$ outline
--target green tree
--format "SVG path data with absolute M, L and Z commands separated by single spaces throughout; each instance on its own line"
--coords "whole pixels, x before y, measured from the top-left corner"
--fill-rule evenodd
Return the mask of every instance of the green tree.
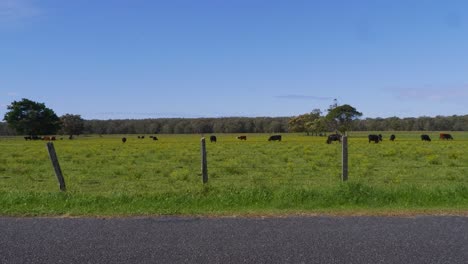
M 81 117 L 80 115 L 66 114 L 62 116 L 61 115 L 60 120 L 62 124 L 62 130 L 65 134 L 70 135 L 70 139 L 73 135 L 79 135 L 83 133 L 84 129 L 84 121 Z
M 5 114 L 4 119 L 10 127 L 16 130 L 19 134 L 38 135 L 55 134 L 59 130 L 61 125 L 60 120 L 53 110 L 46 107 L 44 103 L 38 103 L 24 98 L 20 101 L 13 101 L 7 108 L 9 111 Z
M 324 117 L 320 117 L 310 122 L 307 122 L 306 124 L 306 128 L 308 133 L 310 132 L 316 135 L 326 131 L 327 129 L 327 122 L 325 118 Z
M 314 123 L 314 121 L 320 118 L 321 116 L 321 112 L 319 109 L 315 109 L 310 113 L 308 113 L 291 118 L 288 122 L 288 127 L 290 132 L 305 132 L 309 135 L 310 132 L 315 132 Z
M 346 104 L 345 105 L 339 106 L 333 107 L 335 108 L 330 108 L 326 117 L 330 124 L 332 124 L 333 128 L 336 130 L 341 131 L 339 132 L 344 133 L 350 129 L 352 121 L 353 121 L 362 116 L 362 113 L 357 111 L 355 108 L 350 105 Z

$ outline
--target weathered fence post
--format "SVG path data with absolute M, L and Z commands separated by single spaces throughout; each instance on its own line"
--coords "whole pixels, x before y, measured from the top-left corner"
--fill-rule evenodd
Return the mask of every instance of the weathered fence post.
M 342 138 L 342 181 L 347 181 L 348 179 L 348 150 L 347 137 L 345 134 Z
M 201 140 L 201 166 L 203 182 L 204 184 L 208 182 L 208 173 L 207 160 L 206 147 L 205 140 L 204 136 Z
M 64 179 L 58 160 L 53 143 L 52 142 L 48 142 L 47 145 L 48 152 L 56 175 L 59 183 L 60 189 L 62 191 L 66 191 L 66 188 Z

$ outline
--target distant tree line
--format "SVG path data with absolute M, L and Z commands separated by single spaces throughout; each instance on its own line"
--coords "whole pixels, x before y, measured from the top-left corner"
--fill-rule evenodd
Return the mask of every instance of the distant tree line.
M 355 120 L 353 124 L 353 130 L 360 131 L 468 131 L 468 115 L 458 116 L 454 115 L 452 116 L 443 116 L 429 117 L 425 116 L 414 118 L 400 118 L 396 117 L 384 118 L 368 118 L 360 120 Z
M 154 133 L 169 134 L 186 134 L 221 133 L 280 133 L 288 131 L 288 125 L 289 117 L 257 117 L 253 118 L 245 117 L 227 117 L 223 118 L 170 118 L 148 119 L 103 120 L 84 120 L 84 134 L 150 134 Z
M 155 133 L 170 134 L 217 133 L 272 133 L 295 132 L 307 132 L 306 130 L 300 131 L 291 129 L 289 122 L 294 118 L 289 117 L 228 117 L 224 118 L 170 118 L 148 119 L 103 120 L 84 120 L 84 127 L 83 134 L 151 134 Z M 407 118 L 389 117 L 391 118 L 371 118 L 352 120 L 351 127 L 351 131 L 468 131 L 468 115 L 460 116 L 455 115 L 453 116 L 446 116 Z M 18 134 L 15 130 L 9 127 L 6 122 L 0 122 L 0 135 L 5 136 L 10 136 Z M 58 134 L 67 134 L 60 130 Z M 328 128 L 326 128 L 327 133 L 332 131 Z
M 303 132 L 316 135 L 327 132 L 366 131 L 468 131 L 468 115 L 460 116 L 446 116 L 407 118 L 392 117 L 388 118 L 374 118 L 358 119 L 363 115 L 349 104 L 339 105 L 336 98 L 324 116 L 319 109 L 314 109 L 312 112 L 293 117 L 234 117 L 212 118 L 170 118 L 148 119 L 102 120 L 83 120 L 80 115 L 68 114 L 58 117 L 52 109 L 46 107 L 44 103 L 40 103 L 24 98 L 20 101 L 15 101 L 7 106 L 7 111 L 3 119 L 7 122 L 0 122 L 0 135 L 6 136 L 13 135 L 69 135 L 70 140 L 74 135 L 87 134 L 193 134 L 218 133 L 268 133 Z

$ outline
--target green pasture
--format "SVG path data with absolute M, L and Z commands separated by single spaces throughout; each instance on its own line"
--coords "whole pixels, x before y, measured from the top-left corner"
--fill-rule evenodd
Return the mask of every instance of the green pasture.
M 237 140 L 235 134 L 217 134 L 217 143 L 210 143 L 207 135 L 208 170 L 209 180 L 204 186 L 201 178 L 200 135 L 157 135 L 159 141 L 153 141 L 147 134 L 144 139 L 138 139 L 136 135 L 80 136 L 73 140 L 59 139 L 54 144 L 67 186 L 67 192 L 60 192 L 48 155 L 45 141 L 26 141 L 21 137 L 0 137 L 0 215 L 136 215 L 159 214 L 271 214 L 350 211 L 378 212 L 393 211 L 465 211 L 468 207 L 468 132 L 449 132 L 454 136 L 454 141 L 438 140 L 438 132 L 424 132 L 432 137 L 432 142 L 422 142 L 420 138 L 421 132 L 352 132 L 349 136 L 349 180 L 345 183 L 341 182 L 341 145 L 337 143 L 327 145 L 325 137 L 307 136 L 300 134 L 283 134 L 283 142 L 267 142 L 268 134 L 246 134 L 247 141 Z M 378 144 L 367 142 L 368 133 L 382 134 L 385 140 Z M 390 133 L 396 135 L 395 143 L 389 141 Z M 127 137 L 127 142 L 122 144 L 121 137 Z

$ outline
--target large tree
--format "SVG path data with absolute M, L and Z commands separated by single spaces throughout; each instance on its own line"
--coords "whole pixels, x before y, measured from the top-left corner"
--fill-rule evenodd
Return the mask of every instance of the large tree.
M 327 120 L 324 118 L 326 117 L 320 117 L 310 122 L 307 122 L 306 125 L 307 133 L 309 133 L 309 131 L 314 134 L 317 135 L 318 135 L 326 131 L 327 131 Z
M 83 133 L 84 127 L 84 121 L 81 117 L 80 115 L 66 114 L 60 117 L 60 118 L 62 125 L 62 131 L 66 134 L 70 135 L 70 139 L 74 135 L 79 135 Z
M 19 134 L 34 135 L 40 135 L 55 134 L 60 128 L 60 120 L 53 110 L 46 107 L 44 103 L 39 103 L 24 98 L 20 101 L 13 101 L 7 108 L 9 111 L 5 114 L 4 119 L 10 127 L 16 130 Z
M 321 113 L 320 109 L 314 109 L 312 112 L 301 115 L 291 118 L 288 122 L 289 131 L 292 132 L 305 132 L 309 135 L 310 132 L 316 132 L 314 125 L 313 127 L 314 122 L 320 118 L 321 117 Z
M 362 116 L 362 113 L 357 111 L 355 108 L 350 105 L 346 104 L 340 106 L 334 105 L 334 107 L 329 109 L 326 117 L 329 122 L 333 127 L 334 129 L 344 133 L 349 130 L 351 125 L 352 121 Z

